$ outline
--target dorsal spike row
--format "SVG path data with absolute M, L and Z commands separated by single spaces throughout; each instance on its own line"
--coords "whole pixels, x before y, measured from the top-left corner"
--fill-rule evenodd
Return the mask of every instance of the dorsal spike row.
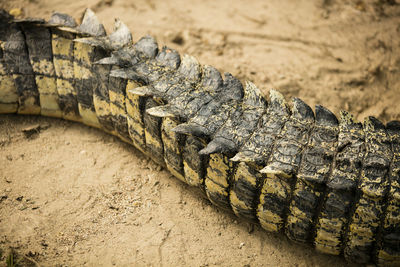
M 79 25 L 76 29 L 82 33 L 87 34 L 91 36 L 95 36 L 97 37 L 106 35 L 106 32 L 104 26 L 100 22 L 94 12 L 89 8 L 87 8 L 83 16 L 81 25 Z
M 101 47 L 106 50 L 110 51 L 114 51 L 119 49 L 132 43 L 132 36 L 127 26 L 119 20 L 117 19 L 114 24 L 115 30 L 110 35 L 102 37 L 92 37 L 80 38 L 73 40 L 76 42 L 86 43 L 87 44 L 98 47 Z
M 160 49 L 155 39 L 147 35 L 132 45 L 132 35 L 127 26 L 119 20 L 115 20 L 115 30 L 108 37 L 104 28 L 92 10 L 87 9 L 79 26 L 71 16 L 55 12 L 49 21 L 31 18 L 14 20 L 0 9 L 0 23 L 8 25 L 11 21 L 24 26 L 38 25 L 68 31 L 78 38 L 73 41 L 103 48 L 88 50 L 104 53 L 97 57 L 90 53 L 86 57 L 95 60 L 104 56 L 109 56 L 94 63 L 112 67 L 92 66 L 93 70 L 104 69 L 103 78 L 120 78 L 109 88 L 111 92 L 102 95 L 100 108 L 113 109 L 109 114 L 107 109 L 103 114 L 113 117 L 119 126 L 126 127 L 128 119 L 141 130 L 137 135 L 143 143 L 150 141 L 160 152 L 162 164 L 168 152 L 181 157 L 180 138 L 176 133 L 199 137 L 204 146 L 196 150 L 196 156 L 211 155 L 214 161 L 205 172 L 216 172 L 220 178 L 212 180 L 216 184 L 226 178 L 227 185 L 216 189 L 230 190 L 230 196 L 240 193 L 240 186 L 246 190 L 242 197 L 255 188 L 260 189 L 259 181 L 253 180 L 264 172 L 267 178 L 265 195 L 287 194 L 282 209 L 291 211 L 289 223 L 285 225 L 293 239 L 306 241 L 311 231 L 306 228 L 305 236 L 296 236 L 300 227 L 320 227 L 311 224 L 321 217 L 320 223 L 325 221 L 326 207 L 317 203 L 329 200 L 330 210 L 343 207 L 334 201 L 336 197 L 333 193 L 355 190 L 367 201 L 386 197 L 394 208 L 388 208 L 389 212 L 396 209 L 400 200 L 400 181 L 398 177 L 400 157 L 400 121 L 393 121 L 385 124 L 373 117 L 369 117 L 361 124 L 349 113 L 342 111 L 340 120 L 327 108 L 316 104 L 315 111 L 299 98 L 293 98 L 291 109 L 281 92 L 270 90 L 268 102 L 254 83 L 246 81 L 244 86 L 236 77 L 226 72 L 223 79 L 219 71 L 211 66 L 201 66 L 194 57 L 185 55 L 181 58 L 177 51 L 165 46 Z M 356 214 L 349 223 L 352 232 L 357 232 L 358 219 L 365 215 L 362 208 L 357 207 Z M 238 198 L 237 207 L 255 214 L 252 200 L 247 203 Z M 307 212 L 316 210 L 321 213 L 303 218 L 303 204 L 314 205 Z M 235 181 L 228 181 L 237 169 L 231 166 L 241 166 L 241 176 Z M 182 176 L 183 171 L 182 157 L 175 166 Z M 135 116 L 128 117 L 128 101 L 131 108 L 136 110 Z M 90 70 L 91 60 L 77 61 Z M 381 214 L 385 224 L 394 218 Z M 315 240 L 324 246 L 326 240 L 322 237 Z M 75 44 L 74 52 L 78 54 L 82 46 Z M 208 191 L 215 193 L 208 177 Z M 348 237 L 354 239 L 354 244 L 359 244 L 358 235 Z M 348 170 L 362 169 L 361 175 Z M 386 232 L 391 234 L 392 228 L 384 226 Z M 357 251 L 357 246 L 345 249 Z M 390 237 L 385 236 L 386 242 L 392 242 Z M 389 179 L 386 170 L 393 172 Z M 269 220 L 274 221 L 278 217 L 270 216 Z M 243 171 L 254 168 L 254 173 Z M 18 43 L 24 39 L 21 32 Z M 94 80 L 80 78 L 88 83 Z M 160 101 L 167 104 L 158 107 Z M 166 136 L 171 142 L 163 142 Z M 341 232 L 334 228 L 334 234 Z M 280 186 L 284 189 L 276 193 Z M 130 142 L 128 133 L 125 139 Z M 383 224 L 381 220 L 374 225 Z M 244 182 L 254 181 L 251 185 Z M 154 128 L 149 131 L 148 125 Z M 225 170 L 219 174 L 220 168 Z M 73 74 L 75 79 L 80 76 Z M 281 183 L 286 178 L 286 184 Z

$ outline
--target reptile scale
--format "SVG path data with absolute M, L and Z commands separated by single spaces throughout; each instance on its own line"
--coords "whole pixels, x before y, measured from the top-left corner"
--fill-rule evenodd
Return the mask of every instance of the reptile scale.
M 159 48 L 154 38 L 147 36 L 133 43 L 131 33 L 121 21 L 116 20 L 114 32 L 107 36 L 104 28 L 91 10 L 87 9 L 79 26 L 68 14 L 54 13 L 48 22 L 41 19 L 15 19 L 4 10 L 0 10 L 0 113 L 32 114 L 62 118 L 80 122 L 106 131 L 133 145 L 187 184 L 200 188 L 211 202 L 222 209 L 233 211 L 237 216 L 259 224 L 267 231 L 284 233 L 293 241 L 313 244 L 317 250 L 325 253 L 344 256 L 348 261 L 360 263 L 374 262 L 380 265 L 400 265 L 400 121 L 394 121 L 384 124 L 373 117 L 367 117 L 363 123 L 357 122 L 351 114 L 342 111 L 339 119 L 325 107 L 317 105 L 314 112 L 307 104 L 295 97 L 289 104 L 278 91 L 270 90 L 268 100 L 252 82 L 243 83 L 229 73 L 222 74 L 212 66 L 200 65 L 195 58 L 185 55 L 181 57 L 177 51 L 166 47 Z

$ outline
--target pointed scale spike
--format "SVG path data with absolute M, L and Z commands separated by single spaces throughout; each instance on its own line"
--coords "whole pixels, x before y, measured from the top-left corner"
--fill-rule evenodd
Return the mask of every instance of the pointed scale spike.
M 274 166 L 269 165 L 260 170 L 260 172 L 266 174 L 270 174 L 279 175 L 281 177 L 291 177 L 286 172 L 281 169 L 277 168 L 272 167 Z
M 229 89 L 229 94 L 224 94 L 221 96 L 230 100 L 237 100 L 237 101 L 242 99 L 244 95 L 244 89 L 242 84 L 239 79 L 238 79 L 231 74 L 227 72 L 225 73 L 224 74 L 225 78 L 223 82 L 223 87 Z
M 276 115 L 282 116 L 286 116 L 290 114 L 289 109 L 287 103 L 287 102 L 282 94 L 276 90 L 272 89 L 269 91 L 270 101 L 268 109 L 269 113 Z
M 249 151 L 240 151 L 242 152 L 238 152 L 234 157 L 230 159 L 231 161 L 238 162 L 253 163 L 258 161 L 262 159 L 263 158 L 259 155 L 253 152 Z
M 121 48 L 132 43 L 132 35 L 129 29 L 121 20 L 117 19 L 116 18 L 114 25 L 114 32 L 111 33 L 108 37 L 109 40 L 114 51 Z
M 252 106 L 257 107 L 265 107 L 266 105 L 266 101 L 259 88 L 258 88 L 251 82 L 246 80 L 245 93 L 243 100 L 244 105 Z
M 293 114 L 292 116 L 300 121 L 307 123 L 311 123 L 315 121 L 314 113 L 311 107 L 304 102 L 304 101 L 296 97 L 292 99 L 293 107 L 293 111 L 292 109 Z
M 379 120 L 376 117 L 370 116 L 366 118 L 365 117 L 364 123 L 365 131 L 375 132 L 376 131 L 384 131 L 385 129 L 385 125 Z
M 391 121 L 387 123 L 386 128 L 389 132 L 390 131 L 400 132 L 400 121 Z
M 165 46 L 161 49 L 163 50 L 156 56 L 157 63 L 158 61 L 162 66 L 169 67 L 173 69 L 177 69 L 179 67 L 181 60 L 179 53 L 175 50 Z
M 87 34 L 91 36 L 105 36 L 106 32 L 104 27 L 99 21 L 97 17 L 93 11 L 89 8 L 87 8 L 83 16 L 82 22 L 81 25 L 79 25 L 77 29 L 81 32 Z
M 346 129 L 351 128 L 349 129 L 354 129 L 361 130 L 362 128 L 362 123 L 357 120 L 353 115 L 346 111 L 342 111 L 344 110 L 340 111 L 340 123 L 339 127 L 345 128 Z
M 145 83 L 147 81 L 143 81 L 142 77 L 139 75 L 133 70 L 129 68 L 121 68 L 119 69 L 115 69 L 111 70 L 110 75 L 112 77 L 120 78 L 125 79 L 134 80 L 136 81 Z
M 200 125 L 193 123 L 184 123 L 180 124 L 171 130 L 173 131 L 180 134 L 190 135 L 194 136 L 201 137 L 205 136 L 207 132 L 207 129 L 204 127 Z
M 339 122 L 337 118 L 334 113 L 333 113 L 329 110 L 326 108 L 320 105 L 316 105 L 315 110 L 316 118 L 315 116 L 316 124 L 322 126 L 334 127 L 338 126 Z
M 124 69 L 113 69 L 112 71 L 111 69 L 110 76 L 113 77 L 125 79 L 128 79 L 128 75 L 126 70 Z
M 143 37 L 137 42 L 133 46 L 136 51 L 140 53 L 147 58 L 155 58 L 158 53 L 158 45 L 156 40 L 151 36 L 148 35 Z
M 202 81 L 201 86 L 204 87 L 204 91 L 209 91 L 214 92 L 221 88 L 222 88 L 223 82 L 223 81 L 222 77 L 220 73 L 217 69 L 213 67 L 208 65 L 204 65 L 203 70 L 203 77 Z
M 178 115 L 176 111 L 169 105 L 165 105 L 161 106 L 157 106 L 146 110 L 147 113 L 153 116 L 158 117 L 175 117 Z
M 102 59 L 95 62 L 94 63 L 94 64 L 107 65 L 118 65 L 119 61 L 118 58 L 117 58 L 113 56 L 109 57 L 107 57 Z
M 47 23 L 46 26 L 53 26 L 55 27 L 60 26 L 73 28 L 77 27 L 77 24 L 73 17 L 70 16 L 66 14 L 62 13 L 54 12 L 56 13 L 53 13 L 50 19 Z
M 114 25 L 115 31 L 108 36 L 102 37 L 96 37 L 78 38 L 73 41 L 87 44 L 98 47 L 102 47 L 104 49 L 112 51 L 120 49 L 123 47 L 132 43 L 132 37 L 130 32 L 126 25 L 121 22 L 121 21 L 117 19 Z
M 146 97 L 148 96 L 152 96 L 156 93 L 151 86 L 141 86 L 129 90 L 130 93 L 137 95 Z
M 75 42 L 83 43 L 86 44 L 97 47 L 97 46 L 100 47 L 106 48 L 107 46 L 105 38 L 93 37 L 86 37 L 84 38 L 79 38 L 72 40 Z
M 179 73 L 184 77 L 190 81 L 197 81 L 200 79 L 201 73 L 201 67 L 198 61 L 192 56 L 187 55 L 185 54 L 182 59 L 181 63 L 179 67 L 178 72 Z
M 217 138 L 213 140 L 212 140 L 205 148 L 199 151 L 199 154 L 202 155 L 207 155 L 215 153 L 225 153 L 230 152 L 233 148 L 234 150 L 235 145 L 234 143 L 230 141 L 223 138 Z

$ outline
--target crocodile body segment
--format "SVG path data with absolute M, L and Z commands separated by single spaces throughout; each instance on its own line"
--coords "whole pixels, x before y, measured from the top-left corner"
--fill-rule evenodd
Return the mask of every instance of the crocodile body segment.
M 128 28 L 117 19 L 114 32 L 107 36 L 103 26 L 92 11 L 87 9 L 79 26 L 69 15 L 55 13 L 48 22 L 38 19 L 15 19 L 4 10 L 0 11 L 0 113 L 38 114 L 78 121 L 117 136 L 138 149 L 166 168 L 181 181 L 201 189 L 212 203 L 224 209 L 231 210 L 238 216 L 259 224 L 268 231 L 285 233 L 292 240 L 313 244 L 317 250 L 325 253 L 344 256 L 348 261 L 360 263 L 374 262 L 380 265 L 400 265 L 400 122 L 392 121 L 385 125 L 374 117 L 367 117 L 363 123 L 357 122 L 348 112 L 342 112 L 340 119 L 327 109 L 317 104 L 314 112 L 306 103 L 295 97 L 290 105 L 279 92 L 272 89 L 268 100 L 250 81 L 243 84 L 228 72 L 222 75 L 213 67 L 200 65 L 195 58 L 186 55 L 181 57 L 177 51 L 166 47 L 159 49 L 155 40 L 147 35 L 134 44 Z

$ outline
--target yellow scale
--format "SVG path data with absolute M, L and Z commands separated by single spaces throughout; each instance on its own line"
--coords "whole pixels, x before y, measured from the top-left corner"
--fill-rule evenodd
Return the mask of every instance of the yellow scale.
M 140 107 L 140 95 L 134 94 L 131 90 L 135 88 L 139 87 L 139 84 L 132 80 L 128 80 L 126 88 L 126 108 L 128 127 L 134 129 L 135 133 L 130 131 L 130 136 L 136 148 L 137 148 L 144 153 L 145 152 L 144 131 L 144 126 L 141 112 Z
M 234 176 L 234 183 L 237 183 L 238 181 L 243 180 L 250 184 L 255 188 L 257 185 L 257 179 L 261 178 L 262 174 L 257 172 L 257 174 L 256 175 L 250 171 L 250 168 L 252 168 L 245 163 L 241 161 L 238 165 L 237 169 Z M 240 210 L 244 210 L 251 211 L 253 210 L 253 207 L 249 206 L 246 205 L 246 203 L 239 199 L 236 193 L 232 188 L 230 191 L 230 201 L 233 212 L 238 216 L 240 216 Z
M 205 185 L 207 190 L 207 194 L 211 202 L 218 206 L 220 206 L 212 200 L 213 197 L 209 194 L 212 193 L 219 195 L 224 197 L 222 198 L 228 198 L 228 189 L 229 185 L 228 180 L 229 170 L 233 167 L 233 163 L 229 159 L 227 156 L 220 153 L 215 153 L 210 155 L 209 164 L 207 170 L 207 174 L 205 180 Z
M 59 99 L 57 90 L 57 86 L 53 62 L 46 60 L 42 60 L 38 62 L 31 60 L 32 67 L 35 74 L 35 79 L 37 87 L 39 92 L 41 111 L 41 115 L 45 116 L 58 117 L 62 117 L 62 111 L 61 111 L 58 103 Z
M 76 82 L 86 79 L 92 79 L 93 77 L 91 66 L 91 55 L 94 49 L 91 45 L 79 42 L 74 42 L 74 61 L 73 65 L 74 71 L 74 75 Z M 87 125 L 98 128 L 102 128 L 97 118 L 96 113 L 89 108 L 82 106 L 78 101 L 79 112 L 82 118 L 82 122 Z M 85 67 L 81 65 L 77 61 L 84 62 Z M 88 90 L 94 90 L 91 88 L 84 88 Z
M 0 60 L 0 114 L 5 113 L 13 113 L 17 112 L 18 108 L 18 93 L 16 88 L 14 82 L 12 75 L 8 75 L 6 68 Z M 4 46 L 4 42 L 3 44 L 0 40 L 0 45 L 3 49 Z
M 178 140 L 178 134 L 172 131 L 172 129 L 176 127 L 178 124 L 177 120 L 173 119 L 174 118 L 165 117 L 162 122 L 161 129 L 162 139 L 164 147 L 164 158 L 167 169 L 176 177 L 180 180 L 184 182 L 186 182 L 186 180 L 184 176 L 177 170 L 175 166 L 173 166 L 165 156 L 167 150 L 172 151 L 179 157 L 182 157 L 182 154 L 180 150 L 180 146 Z
M 63 33 L 61 29 L 53 31 L 52 36 L 52 42 L 53 60 L 56 76 L 57 77 L 56 81 L 57 91 L 59 96 L 65 96 L 71 94 L 76 98 L 76 92 L 74 87 L 71 82 L 74 78 L 74 66 L 72 61 L 74 53 L 73 46 L 74 48 L 73 38 L 74 40 L 74 35 L 70 33 L 64 32 Z M 62 116 L 64 119 L 76 121 L 81 121 L 81 117 L 73 112 L 63 112 Z M 59 58 L 55 55 L 63 56 L 69 59 Z
M 203 181 L 204 178 L 201 176 L 202 175 L 192 168 L 191 168 L 189 164 L 185 158 L 183 158 L 183 167 L 184 171 L 185 179 L 188 184 L 192 186 L 199 187 L 202 185 Z M 206 145 L 206 141 L 202 139 L 198 138 L 197 140 L 198 140 L 203 143 L 203 147 L 207 146 Z M 188 138 L 193 138 L 188 136 L 186 140 L 188 140 Z M 187 145 L 188 142 L 187 141 L 185 145 Z
M 283 228 L 284 224 L 284 219 L 281 215 L 273 213 L 271 210 L 265 209 L 264 210 L 265 202 L 264 196 L 268 194 L 273 195 L 277 198 L 287 200 L 290 196 L 291 191 L 290 180 L 291 176 L 287 176 L 283 177 L 283 174 L 271 173 L 267 173 L 262 187 L 260 197 L 260 201 L 257 210 L 257 216 L 259 220 L 262 227 L 266 230 L 272 232 L 278 232 Z

